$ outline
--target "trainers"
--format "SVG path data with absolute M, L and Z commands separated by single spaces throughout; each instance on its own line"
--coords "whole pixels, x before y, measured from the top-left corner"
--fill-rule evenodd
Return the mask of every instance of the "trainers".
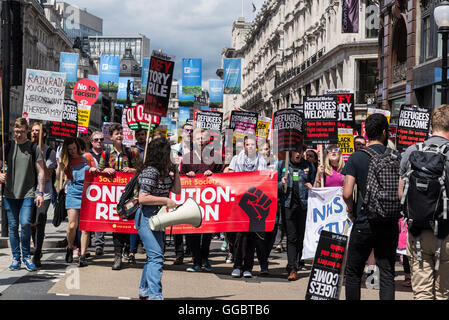
M 128 258 L 128 264 L 136 264 L 136 262 L 134 254 L 130 254 Z
M 22 262 L 25 264 L 25 267 L 27 271 L 36 271 L 37 269 L 35 265 L 30 257 L 26 258 L 23 258 Z
M 240 277 L 241 275 L 241 270 L 237 268 L 233 270 L 231 274 L 232 277 Z
M 36 255 L 36 253 L 33 257 L 32 261 L 35 265 L 36 267 L 40 267 L 42 266 L 41 259 L 40 260 L 41 256 L 40 255 Z
M 100 248 L 96 248 L 96 255 L 98 256 L 102 256 L 104 254 L 103 249 L 104 248 L 98 247 Z
M 183 263 L 183 257 L 177 257 L 174 262 L 173 265 L 182 265 Z
M 13 260 L 10 266 L 9 265 L 9 270 L 11 271 L 15 271 L 20 270 L 21 264 L 20 260 L 17 260 L 13 259 Z
M 244 271 L 243 276 L 243 277 L 248 278 L 252 278 L 252 273 L 249 271 Z
M 65 261 L 68 263 L 72 263 L 73 261 L 73 247 L 72 249 L 68 248 L 66 250 L 66 254 Z
M 89 264 L 87 264 L 86 255 L 81 255 L 79 259 L 79 267 L 85 267 Z
M 194 265 L 193 267 L 189 267 L 185 270 L 188 272 L 197 272 L 201 271 L 201 267 L 198 265 Z
M 212 267 L 209 261 L 210 260 L 204 260 L 203 263 L 203 268 L 204 270 L 209 272 L 212 271 Z
M 263 268 L 265 269 L 261 269 L 260 274 L 261 276 L 265 276 L 269 275 L 269 273 L 268 268 Z
M 234 261 L 232 253 L 228 253 L 227 257 L 226 258 L 226 263 L 233 263 L 233 259 Z
M 226 241 L 223 241 L 221 248 L 221 251 L 225 252 L 227 249 L 228 245 Z

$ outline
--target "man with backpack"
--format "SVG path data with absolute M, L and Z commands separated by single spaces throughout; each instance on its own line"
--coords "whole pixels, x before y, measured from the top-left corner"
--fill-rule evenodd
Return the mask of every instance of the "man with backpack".
M 121 124 L 115 123 L 110 126 L 109 131 L 113 144 L 105 149 L 106 150 L 102 152 L 99 164 L 99 170 L 113 176 L 117 172 L 135 173 L 140 161 L 140 158 L 138 153 L 130 148 L 123 145 L 123 128 Z M 115 254 L 114 261 L 112 268 L 114 270 L 120 270 L 121 268 L 123 248 L 127 245 L 129 249 L 130 238 L 128 233 L 113 233 L 114 253 Z
M 401 215 L 401 206 L 395 190 L 398 186 L 399 172 L 399 155 L 386 147 L 388 140 L 389 125 L 385 116 L 381 114 L 373 114 L 366 119 L 366 132 L 370 142 L 369 147 L 360 150 L 351 155 L 342 172 L 345 176 L 343 192 L 343 197 L 347 207 L 348 214 L 353 222 L 347 253 L 346 278 L 346 300 L 360 300 L 361 294 L 361 281 L 367 260 L 373 249 L 376 261 L 380 274 L 380 300 L 394 300 L 395 296 L 394 278 L 395 274 L 395 262 L 399 233 L 398 221 Z M 357 198 L 354 204 L 353 191 L 357 183 Z
M 404 205 L 404 213 L 408 226 L 407 253 L 411 268 L 411 279 L 414 299 L 421 300 L 449 300 L 449 224 L 447 218 L 448 193 L 449 189 L 449 105 L 442 105 L 433 112 L 431 120 L 432 136 L 423 143 L 411 146 L 405 151 L 401 163 L 400 171 L 401 177 L 399 183 L 399 197 Z
M 4 199 L 4 203 L 7 214 L 9 231 L 9 236 L 13 258 L 9 270 L 14 271 L 19 270 L 23 261 L 25 268 L 29 271 L 36 271 L 37 269 L 31 258 L 30 248 L 31 236 L 31 226 L 34 207 L 36 204 L 37 208 L 43 207 L 44 199 L 44 193 L 45 177 L 42 153 L 40 147 L 28 140 L 27 136 L 29 129 L 26 119 L 22 118 L 18 118 L 14 123 L 13 131 L 14 135 L 14 140 L 8 142 L 5 148 L 5 152 L 7 168 L 6 172 L 0 174 L 0 182 L 5 186 Z M 19 237 L 19 223 L 21 227 L 21 233 Z
M 57 166 L 56 157 L 56 152 L 51 147 L 46 144 L 47 136 L 47 131 L 45 127 L 42 127 L 41 147 L 44 160 L 43 165 L 45 174 L 44 201 L 43 205 L 39 208 L 35 208 L 32 227 L 31 229 L 33 242 L 35 246 L 35 251 L 33 257 L 33 261 L 36 267 L 41 267 L 42 248 L 45 236 L 45 228 L 47 220 L 47 214 L 52 198 L 52 197 L 56 175 L 55 174 L 55 170 Z M 41 123 L 34 123 L 31 132 L 31 141 L 34 143 L 39 144 L 39 138 L 41 127 Z

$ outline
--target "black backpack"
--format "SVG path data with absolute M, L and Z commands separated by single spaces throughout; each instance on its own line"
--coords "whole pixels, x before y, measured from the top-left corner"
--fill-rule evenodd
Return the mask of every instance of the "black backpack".
M 438 145 L 432 144 L 418 143 L 416 151 L 410 153 L 407 171 L 402 177 L 405 183 L 401 204 L 405 207 L 403 213 L 408 226 L 409 230 L 416 239 L 416 243 L 418 251 L 418 260 L 422 262 L 420 236 L 421 231 L 427 229 L 433 229 L 435 237 L 438 237 L 438 224 L 443 220 L 447 220 L 448 200 L 447 194 L 448 178 L 446 175 L 449 158 L 448 156 L 449 144 Z M 436 252 L 437 260 L 434 270 L 438 270 L 439 264 L 439 255 L 442 239 L 438 239 Z
M 138 181 L 138 175 L 136 174 L 127 184 L 123 192 L 117 205 L 117 212 L 122 220 L 133 220 L 135 217 L 135 215 L 140 206 L 138 198 L 139 198 Z
M 401 204 L 398 196 L 400 159 L 390 148 L 386 148 L 384 153 L 380 154 L 371 148 L 366 148 L 361 150 L 371 157 L 368 170 L 366 190 L 365 196 L 363 200 L 362 208 L 366 213 L 369 219 L 380 220 L 392 220 L 401 218 Z

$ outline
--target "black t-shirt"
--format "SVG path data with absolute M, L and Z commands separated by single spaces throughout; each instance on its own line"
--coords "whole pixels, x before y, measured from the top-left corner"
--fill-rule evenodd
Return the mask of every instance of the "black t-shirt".
M 100 163 L 101 153 L 97 155 L 92 149 L 89 149 L 88 151 L 94 158 L 97 162 L 98 165 Z
M 361 209 L 363 201 L 366 191 L 366 185 L 369 166 L 371 158 L 368 154 L 362 151 L 357 151 L 350 156 L 343 169 L 342 172 L 343 175 L 350 175 L 354 177 L 357 185 L 357 202 L 355 206 L 355 213 L 356 219 L 354 223 L 354 227 L 360 230 L 365 230 L 370 231 L 371 229 L 369 220 L 367 216 Z M 380 154 L 385 152 L 386 148 L 385 146 L 379 144 L 375 144 L 368 147 Z M 395 220 L 394 223 L 398 223 Z

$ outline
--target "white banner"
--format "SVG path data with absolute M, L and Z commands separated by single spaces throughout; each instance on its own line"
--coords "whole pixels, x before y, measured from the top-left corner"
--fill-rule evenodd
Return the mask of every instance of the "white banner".
M 24 92 L 23 111 L 22 116 L 29 119 L 62 122 L 62 116 L 64 108 L 65 85 L 66 79 L 66 74 L 64 73 L 48 71 L 27 69 L 25 83 Z
M 314 259 L 321 231 L 324 230 L 339 234 L 343 234 L 347 222 L 347 216 L 346 205 L 343 199 L 341 187 L 334 187 L 330 188 L 316 188 L 309 190 L 307 218 L 302 259 Z M 352 225 L 351 221 L 347 235 L 349 236 Z

